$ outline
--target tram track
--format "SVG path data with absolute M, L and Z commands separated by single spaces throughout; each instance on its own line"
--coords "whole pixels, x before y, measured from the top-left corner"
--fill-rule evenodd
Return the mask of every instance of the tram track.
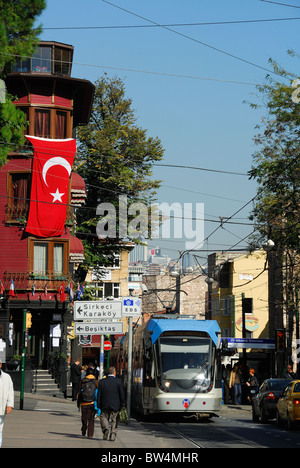
M 176 428 L 175 428 L 169 423 L 161 423 L 165 426 L 170 430 L 176 434 L 182 437 L 182 438 L 190 443 L 196 448 L 202 449 L 205 448 L 205 447 L 201 445 L 197 442 L 191 438 L 186 435 L 182 432 Z

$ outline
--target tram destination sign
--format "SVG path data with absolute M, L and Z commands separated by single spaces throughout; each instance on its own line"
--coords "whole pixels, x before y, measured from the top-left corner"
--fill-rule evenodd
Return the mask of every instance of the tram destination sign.
M 122 318 L 122 301 L 74 301 L 74 319 L 87 321 L 88 320 L 105 320 L 118 319 Z
M 74 331 L 75 335 L 96 335 L 117 334 L 123 334 L 123 322 L 74 322 Z

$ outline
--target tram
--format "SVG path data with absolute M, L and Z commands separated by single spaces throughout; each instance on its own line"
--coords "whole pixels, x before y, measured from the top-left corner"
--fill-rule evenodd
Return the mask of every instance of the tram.
M 159 315 L 154 314 L 150 321 L 136 329 L 133 335 L 132 356 L 132 367 L 131 400 L 132 408 L 142 415 L 171 412 L 175 413 L 194 414 L 198 417 L 204 417 L 209 418 L 218 414 L 221 408 L 222 394 L 221 371 L 221 338 L 220 329 L 217 322 L 212 320 L 197 320 L 194 316 L 174 315 L 169 314 Z M 128 337 L 126 334 L 119 349 L 118 356 L 114 363 L 118 373 L 123 379 L 125 387 L 127 387 Z

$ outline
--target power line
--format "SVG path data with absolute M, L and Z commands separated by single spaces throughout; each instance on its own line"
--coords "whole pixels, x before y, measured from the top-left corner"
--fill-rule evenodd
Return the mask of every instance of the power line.
M 277 2 L 269 0 L 259 0 L 262 2 L 269 3 L 277 5 L 289 7 L 294 8 L 300 8 L 300 6 L 293 5 L 279 2 Z
M 235 59 L 247 64 L 263 70 L 276 75 L 283 76 L 278 73 L 265 67 L 259 65 L 228 52 L 211 45 L 180 32 L 170 28 L 166 26 L 160 25 L 159 23 L 137 14 L 131 11 L 114 4 L 106 0 L 101 0 L 103 2 L 132 15 L 162 28 L 175 34 L 197 43 L 204 46 Z
M 181 168 L 188 169 L 203 171 L 205 171 L 217 173 L 227 174 L 231 175 L 248 176 L 248 174 L 246 173 L 235 172 L 222 170 L 212 169 L 199 167 L 183 165 L 178 165 L 166 164 L 162 163 L 162 164 L 153 163 L 154 166 L 165 167 Z
M 61 63 L 74 65 L 93 68 L 98 68 L 110 70 L 114 70 L 153 75 L 175 78 L 180 78 L 196 80 L 209 81 L 224 83 L 233 84 L 237 84 L 249 86 L 257 86 L 257 83 L 239 81 L 235 80 L 226 80 L 217 78 L 205 77 L 191 75 L 177 74 L 165 72 L 161 72 L 149 70 L 143 70 L 131 68 L 123 67 L 112 66 L 97 64 L 90 64 L 72 61 L 61 61 Z M 33 57 L 24 55 L 12 54 L 0 52 L 0 55 L 10 56 L 20 58 L 33 58 Z M 49 61 L 54 62 L 54 59 L 49 59 Z
M 249 20 L 239 20 L 225 21 L 203 22 L 181 23 L 160 24 L 134 25 L 121 25 L 99 26 L 67 26 L 43 27 L 43 30 L 94 30 L 117 29 L 135 29 L 167 27 L 190 27 L 201 26 L 224 25 L 240 24 L 255 23 L 274 22 L 281 21 L 286 21 L 299 20 L 300 17 L 288 17 L 284 18 L 257 19 Z

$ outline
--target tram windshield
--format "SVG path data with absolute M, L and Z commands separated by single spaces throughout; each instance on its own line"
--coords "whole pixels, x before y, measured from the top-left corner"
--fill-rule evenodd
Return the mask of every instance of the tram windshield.
M 207 338 L 187 336 L 173 336 L 171 337 L 160 337 L 159 342 L 159 360 L 160 374 L 162 379 L 175 380 L 178 386 L 182 388 L 190 388 L 196 385 L 204 388 L 209 386 L 211 378 L 211 340 Z

